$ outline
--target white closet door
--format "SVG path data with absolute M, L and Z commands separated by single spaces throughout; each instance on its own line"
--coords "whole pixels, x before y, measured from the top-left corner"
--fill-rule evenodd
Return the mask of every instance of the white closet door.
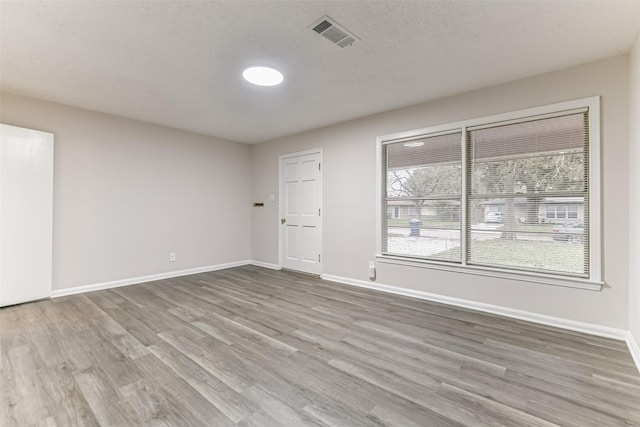
M 53 161 L 53 134 L 39 131 L 0 124 L 0 307 L 49 297 L 51 293 L 52 273 Z

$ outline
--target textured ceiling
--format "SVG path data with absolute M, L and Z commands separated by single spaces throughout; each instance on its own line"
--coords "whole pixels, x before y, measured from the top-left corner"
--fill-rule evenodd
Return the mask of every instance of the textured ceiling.
M 6 91 L 179 128 L 240 142 L 255 143 L 338 122 L 620 54 L 628 51 L 640 28 L 640 1 L 277 1 L 83 1 L 15 2 L 1 1 L 0 6 L 1 88 Z M 326 14 L 361 38 L 351 47 L 340 49 L 307 27 Z M 269 88 L 252 86 L 242 80 L 241 71 L 249 65 L 271 65 L 285 73 L 284 85 Z

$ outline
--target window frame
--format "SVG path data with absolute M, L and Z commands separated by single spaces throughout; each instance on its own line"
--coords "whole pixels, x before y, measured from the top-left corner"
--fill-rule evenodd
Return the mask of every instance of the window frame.
M 601 205 L 600 96 L 591 97 L 472 119 L 380 136 L 377 139 L 376 166 L 376 260 L 381 263 L 403 265 L 524 281 L 592 290 L 602 290 L 602 276 Z M 587 161 L 589 165 L 588 176 L 589 218 L 589 278 L 581 278 L 549 273 L 541 273 L 497 267 L 467 265 L 466 255 L 462 257 L 461 263 L 455 263 L 397 255 L 385 255 L 382 250 L 385 207 L 384 202 L 384 193 L 386 174 L 383 151 L 385 145 L 419 137 L 424 137 L 440 133 L 462 131 L 461 143 L 463 172 L 462 177 L 461 248 L 462 254 L 467 254 L 467 222 L 468 190 L 466 169 L 470 166 L 467 157 L 466 143 L 467 128 L 509 123 L 528 119 L 532 120 L 555 116 L 560 113 L 588 108 L 588 125 L 589 149 Z

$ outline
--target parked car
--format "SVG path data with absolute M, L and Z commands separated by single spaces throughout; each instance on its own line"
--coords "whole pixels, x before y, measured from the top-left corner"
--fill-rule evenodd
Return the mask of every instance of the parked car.
M 576 222 L 574 223 L 557 225 L 553 227 L 553 239 L 559 241 L 566 241 L 573 244 L 581 244 L 585 237 L 584 234 L 584 222 Z
M 498 212 L 490 211 L 492 212 L 488 212 L 485 216 L 485 223 L 502 223 L 503 221 L 503 217 L 502 212 Z

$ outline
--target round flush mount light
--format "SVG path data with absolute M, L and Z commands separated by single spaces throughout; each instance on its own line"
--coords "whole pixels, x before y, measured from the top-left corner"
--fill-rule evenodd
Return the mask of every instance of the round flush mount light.
M 243 75 L 244 79 L 253 84 L 260 86 L 274 86 L 282 83 L 284 79 L 282 74 L 277 70 L 267 67 L 257 66 L 248 68 L 243 71 Z

